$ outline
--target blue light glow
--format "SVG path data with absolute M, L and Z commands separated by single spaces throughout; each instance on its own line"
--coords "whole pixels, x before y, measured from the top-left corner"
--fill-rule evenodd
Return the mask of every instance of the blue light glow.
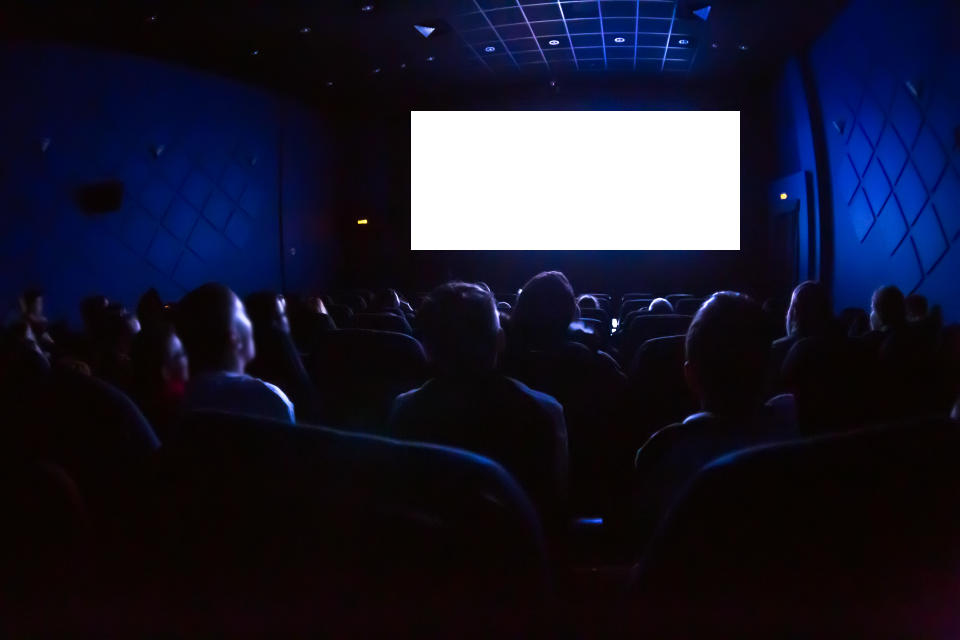
M 552 46 L 556 46 L 560 44 L 559 40 L 552 39 L 547 43 Z
M 361 11 L 365 12 L 369 12 L 373 10 L 373 8 L 374 8 L 372 4 L 366 4 L 368 5 L 364 5 L 361 7 Z
M 486 46 L 484 50 L 485 52 L 490 53 L 494 52 L 497 49 L 493 46 Z
M 615 37 L 614 40 L 615 43 L 623 43 L 625 42 L 625 38 L 623 37 Z
M 685 46 L 690 44 L 690 41 L 687 39 L 680 39 L 679 41 L 678 39 L 678 44 L 682 46 Z
M 309 34 L 312 30 L 312 28 L 308 26 L 304 26 L 306 27 L 303 27 L 298 31 L 302 34 Z
M 576 523 L 580 525 L 603 525 L 603 517 L 584 517 L 576 520 Z

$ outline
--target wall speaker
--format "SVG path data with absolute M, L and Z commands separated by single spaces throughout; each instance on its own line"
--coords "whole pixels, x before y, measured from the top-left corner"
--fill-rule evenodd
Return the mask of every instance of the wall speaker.
M 106 180 L 81 186 L 76 190 L 74 199 L 78 207 L 85 213 L 91 215 L 107 213 L 119 210 L 122 206 L 124 191 L 124 183 L 119 180 Z

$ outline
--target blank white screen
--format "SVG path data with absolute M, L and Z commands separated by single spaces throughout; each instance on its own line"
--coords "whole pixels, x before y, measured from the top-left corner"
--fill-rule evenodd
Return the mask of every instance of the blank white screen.
M 411 111 L 411 250 L 740 250 L 740 111 Z

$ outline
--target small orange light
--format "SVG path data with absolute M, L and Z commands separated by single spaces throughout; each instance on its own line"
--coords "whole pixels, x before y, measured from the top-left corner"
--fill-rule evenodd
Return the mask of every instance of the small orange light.
M 358 219 L 357 222 L 358 225 L 364 225 L 368 224 L 368 220 L 366 219 Z
M 785 200 L 788 198 L 788 194 L 784 192 L 780 194 L 780 198 L 781 200 Z

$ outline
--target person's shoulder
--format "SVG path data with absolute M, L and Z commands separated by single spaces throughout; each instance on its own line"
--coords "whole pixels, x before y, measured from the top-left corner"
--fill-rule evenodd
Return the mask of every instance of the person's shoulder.
M 634 460 L 636 469 L 640 469 L 661 456 L 663 452 L 669 449 L 671 444 L 679 437 L 683 435 L 683 431 L 686 426 L 682 423 L 673 423 L 664 427 L 653 433 L 637 451 Z
M 557 409 L 562 410 L 562 406 L 556 398 L 544 392 L 533 389 L 516 379 L 504 376 L 503 379 L 507 385 L 534 400 L 539 404 L 552 410 Z

